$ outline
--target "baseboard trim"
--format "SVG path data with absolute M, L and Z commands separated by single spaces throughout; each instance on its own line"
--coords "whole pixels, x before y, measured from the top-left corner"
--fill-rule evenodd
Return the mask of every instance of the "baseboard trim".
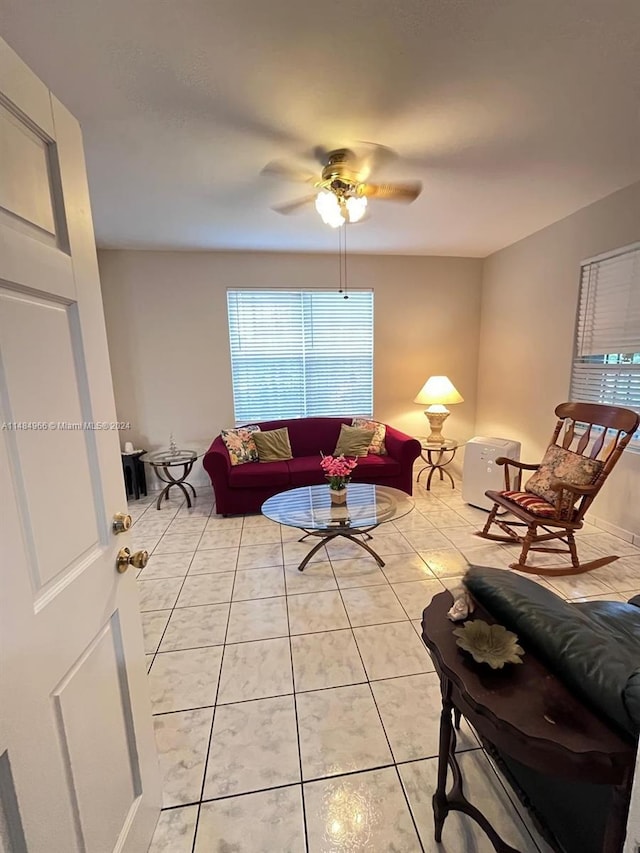
M 592 516 L 586 516 L 585 521 L 595 526 L 632 544 L 640 545 L 640 534 L 636 534 L 606 520 Z

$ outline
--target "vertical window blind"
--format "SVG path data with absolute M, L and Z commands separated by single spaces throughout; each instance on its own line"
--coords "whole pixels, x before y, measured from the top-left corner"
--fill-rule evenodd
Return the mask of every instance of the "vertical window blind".
M 351 291 L 347 300 L 334 291 L 228 290 L 227 298 L 234 406 L 236 425 L 258 420 L 312 416 L 373 415 L 373 291 Z
M 640 412 L 640 244 L 582 264 L 575 348 L 571 384 L 571 400 L 622 406 Z

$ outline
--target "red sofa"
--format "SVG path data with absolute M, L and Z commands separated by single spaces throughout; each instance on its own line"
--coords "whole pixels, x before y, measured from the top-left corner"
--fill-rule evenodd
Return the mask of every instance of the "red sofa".
M 337 442 L 342 424 L 351 424 L 352 418 L 312 417 L 308 418 L 261 422 L 259 426 L 264 431 L 287 427 L 293 456 L 292 460 L 260 463 L 253 462 L 232 466 L 226 447 L 220 435 L 216 437 L 203 459 L 203 464 L 211 480 L 215 495 L 217 514 L 229 515 L 259 512 L 264 501 L 275 494 L 292 488 L 325 483 L 324 473 L 320 467 L 320 453 L 332 454 Z M 387 425 L 385 441 L 388 456 L 370 455 L 360 458 L 352 478 L 353 482 L 364 482 L 395 487 L 411 495 L 413 479 L 412 475 L 413 463 L 420 454 L 421 448 L 419 441 Z

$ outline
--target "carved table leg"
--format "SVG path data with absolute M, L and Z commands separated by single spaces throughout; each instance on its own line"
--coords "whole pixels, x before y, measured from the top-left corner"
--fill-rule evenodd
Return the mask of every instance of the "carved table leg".
M 453 707 L 451 700 L 451 682 L 443 676 L 441 681 L 442 699 L 442 707 L 440 723 L 437 786 L 432 801 L 433 805 L 435 829 L 434 836 L 436 842 L 440 843 L 442 839 L 442 828 L 449 809 L 446 791 L 447 771 L 453 732 L 451 716 Z
M 433 799 L 434 821 L 435 827 L 434 836 L 437 843 L 441 843 L 443 825 L 449 811 L 461 811 L 476 821 L 486 834 L 497 853 L 521 853 L 503 841 L 483 814 L 464 797 L 462 776 L 455 753 L 457 740 L 452 721 L 452 714 L 455 713 L 458 721 L 460 712 L 454 707 L 451 696 L 452 692 L 451 682 L 445 677 L 441 675 L 442 705 L 440 728 L 437 784 Z M 453 786 L 447 795 L 446 791 L 447 767 L 451 768 L 453 779 Z

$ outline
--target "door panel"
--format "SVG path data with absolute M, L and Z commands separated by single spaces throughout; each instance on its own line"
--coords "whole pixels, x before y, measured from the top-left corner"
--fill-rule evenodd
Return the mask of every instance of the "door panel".
M 140 792 L 140 777 L 133 735 L 132 717 L 126 677 L 119 662 L 122 658 L 122 639 L 117 618 L 113 616 L 84 654 L 73 666 L 53 693 L 58 717 L 67 775 L 77 826 L 87 850 L 113 850 L 132 807 Z M 104 778 L 117 780 L 118 784 L 105 786 Z M 90 755 L 86 749 L 87 740 L 93 743 L 93 751 Z
M 95 443 L 91 431 L 81 427 L 92 419 L 87 400 L 83 407 L 75 364 L 83 361 L 80 341 L 69 316 L 75 307 L 25 295 L 13 295 L 0 291 L 0 334 L 2 354 L 1 383 L 6 390 L 4 405 L 12 426 L 31 424 L 32 428 L 10 430 L 15 448 L 15 484 L 23 510 L 23 532 L 30 546 L 34 588 L 37 593 L 49 582 L 72 568 L 76 559 L 98 544 L 98 519 L 104 519 L 104 504 L 96 505 L 92 482 L 96 485 L 96 494 L 102 494 L 100 471 L 90 465 L 90 458 L 96 460 L 88 445 Z M 25 329 L 38 346 L 24 347 Z M 73 531 L 73 536 L 60 536 L 61 531 Z
M 0 582 L 0 843 L 0 853 L 144 853 L 159 813 L 160 791 L 134 573 L 117 574 L 115 563 L 118 548 L 128 544 L 128 534 L 115 537 L 110 526 L 114 514 L 126 508 L 115 411 L 81 137 L 78 123 L 5 44 L 0 42 L 0 420 Z
M 35 133 L 13 113 L 0 103 L 0 206 L 7 212 L 39 228 L 55 237 L 54 209 L 49 174 L 49 159 L 47 142 Z

